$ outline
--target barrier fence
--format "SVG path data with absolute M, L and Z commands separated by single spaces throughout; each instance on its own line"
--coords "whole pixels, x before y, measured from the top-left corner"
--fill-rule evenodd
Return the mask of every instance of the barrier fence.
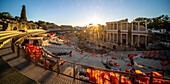
M 43 67 L 45 68 L 43 69 L 48 69 L 53 71 L 57 73 L 58 74 L 62 74 L 74 78 L 72 79 L 77 79 L 85 81 L 92 83 L 109 84 L 133 84 L 131 83 L 137 84 L 135 83 L 144 84 L 168 84 L 170 83 L 170 79 L 165 78 L 160 74 L 156 72 L 152 72 L 147 74 L 142 72 L 139 70 L 135 70 L 133 73 L 129 72 L 115 71 L 107 69 L 103 69 L 95 67 L 88 66 L 80 64 L 75 63 L 74 61 L 72 62 L 62 60 L 57 56 L 54 55 L 42 48 L 38 48 L 31 45 L 30 50 L 27 45 L 25 49 L 26 56 L 26 60 L 27 59 L 34 62 L 36 66 L 39 65 Z
M 22 47 L 18 45 L 20 44 L 16 45 L 13 42 L 12 45 L 16 47 L 14 47 L 15 51 L 17 47 L 17 52 L 18 56 L 22 56 L 20 54 L 21 52 L 25 53 L 25 54 L 24 58 L 30 61 L 35 62 L 33 63 L 37 66 L 40 66 L 44 68 L 46 70 L 48 69 L 53 71 L 57 73 L 58 74 L 62 74 L 72 78 L 92 83 L 107 84 L 133 84 L 131 83 L 137 84 L 135 83 L 144 84 L 170 84 L 170 79 L 164 78 L 161 74 L 154 72 L 148 73 L 144 73 L 138 70 L 137 70 L 133 72 L 134 73 L 130 72 L 115 71 L 113 70 L 105 69 L 94 67 L 84 65 L 75 63 L 74 61 L 72 62 L 62 60 L 57 56 L 54 55 L 42 48 L 40 48 L 36 46 L 31 45 L 27 45 L 23 47 Z M 23 53 L 22 55 L 24 55 Z

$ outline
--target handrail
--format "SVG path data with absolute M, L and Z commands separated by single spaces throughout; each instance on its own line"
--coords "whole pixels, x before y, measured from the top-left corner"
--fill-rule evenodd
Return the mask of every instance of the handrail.
M 55 58 L 60 59 L 59 57 L 52 54 L 47 51 L 43 48 L 41 49 L 47 54 Z
M 57 59 L 57 70 L 58 68 L 57 72 L 58 74 L 62 74 L 60 72 L 59 65 L 59 61 L 65 61 L 67 63 L 73 64 L 74 65 L 73 69 L 75 69 L 75 66 L 78 65 L 84 68 L 90 68 L 91 69 L 104 71 L 109 72 L 117 73 L 121 75 L 124 75 L 129 77 L 136 76 L 134 77 L 138 76 L 145 77 L 149 77 L 150 79 L 148 80 L 154 81 L 151 79 L 155 78 L 160 79 L 170 80 L 170 79 L 166 78 L 151 76 L 145 75 L 132 73 L 128 72 L 117 71 L 113 70 L 105 69 L 96 67 L 84 65 L 82 64 L 80 64 L 73 62 L 63 60 L 59 59 L 61 58 L 57 56 L 53 54 L 52 54 L 48 51 L 46 51 L 43 47 L 42 50 L 45 54 L 49 55 L 55 59 Z M 25 38 L 24 37 L 26 37 L 32 35 L 30 32 L 29 34 L 21 38 L 17 40 L 18 41 L 14 43 L 16 43 L 21 40 Z M 75 77 L 75 73 L 73 77 L 74 79 Z M 37 33 L 39 34 L 43 33 L 41 32 L 42 33 Z
M 14 45 L 17 45 L 15 44 L 19 43 L 19 41 L 25 38 L 34 34 L 35 35 L 36 35 L 38 34 L 36 33 L 41 34 L 46 32 L 30 32 L 32 33 L 28 33 L 27 35 L 20 38 L 16 41 L 15 41 Z
M 118 73 L 124 75 L 129 75 L 138 76 L 149 77 L 161 79 L 170 80 L 170 79 L 166 78 L 158 77 L 153 76 L 149 76 L 145 75 L 132 73 L 128 72 L 119 71 L 106 69 L 95 67 L 84 65 L 76 63 L 63 60 L 59 59 L 60 61 L 64 61 L 68 63 L 82 66 L 88 68 L 98 70 L 106 71 L 107 72 L 111 72 Z M 49 55 L 53 56 L 51 57 L 59 58 L 59 57 L 52 54 L 51 54 L 43 49 L 43 51 Z

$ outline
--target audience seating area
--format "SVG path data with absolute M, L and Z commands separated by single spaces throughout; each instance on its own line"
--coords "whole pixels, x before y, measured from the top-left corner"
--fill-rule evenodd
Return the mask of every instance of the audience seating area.
M 138 84 L 136 83 L 143 84 L 149 84 L 151 79 L 150 76 L 163 78 L 165 77 L 161 74 L 157 72 L 153 71 L 150 73 L 145 73 L 139 70 L 134 70 L 134 71 L 127 68 L 125 71 L 126 72 L 117 72 L 112 70 L 108 71 L 107 71 L 104 69 L 95 69 L 84 67 L 86 68 L 81 68 L 81 70 L 77 72 L 79 72 L 79 76 L 81 80 L 84 80 L 92 83 L 107 84 L 116 84 L 120 82 L 122 83 L 120 84 Z M 46 55 L 42 53 L 42 51 L 43 49 L 50 50 L 51 53 L 58 55 L 58 53 L 67 53 L 63 55 L 68 55 L 68 54 L 70 51 L 75 52 L 78 54 L 76 55 L 81 55 L 84 53 L 89 53 L 86 51 L 82 51 L 84 50 L 74 48 L 74 47 L 69 40 L 65 41 L 64 40 L 64 45 L 57 45 L 49 44 L 49 42 L 48 41 L 44 41 L 43 45 L 42 45 L 43 48 L 42 48 L 31 44 L 27 44 L 25 47 L 25 52 L 29 60 L 31 60 L 36 63 L 37 62 L 42 66 L 48 68 L 49 68 L 56 64 L 57 61 L 55 60 L 50 59 L 46 58 Z M 155 51 L 147 51 L 145 52 L 143 51 L 139 53 L 143 53 L 144 56 L 143 57 L 145 58 L 159 60 L 160 55 L 163 56 L 167 53 L 163 52 Z M 153 78 L 153 84 L 157 84 L 168 83 L 170 84 L 170 80 L 166 80 L 158 78 Z M 114 56 L 111 56 L 109 62 L 113 62 L 115 66 L 120 66 L 119 64 L 111 60 L 117 60 L 118 58 Z M 101 56 L 99 57 L 107 56 L 107 54 L 105 55 L 100 53 L 96 53 L 91 53 L 91 56 L 95 56 L 98 57 L 98 54 Z M 165 66 L 169 63 L 167 60 L 163 60 L 160 64 L 164 67 Z M 167 68 L 166 70 L 164 68 L 158 67 L 159 70 L 166 71 L 170 72 L 170 69 Z M 130 56 L 129 54 L 129 59 L 131 59 L 134 57 L 138 56 L 138 54 L 131 54 Z M 68 35 L 62 35 L 64 36 L 59 36 L 60 39 L 68 38 Z M 132 73 L 137 75 L 132 76 L 124 74 L 126 73 Z M 65 60 L 63 60 L 58 64 L 63 65 L 65 64 Z M 47 38 L 48 37 L 55 34 L 51 33 L 53 34 L 47 34 Z M 127 66 L 132 66 L 132 64 L 131 63 L 127 63 Z M 117 51 L 114 52 L 117 53 Z M 112 52 L 111 54 L 113 54 Z

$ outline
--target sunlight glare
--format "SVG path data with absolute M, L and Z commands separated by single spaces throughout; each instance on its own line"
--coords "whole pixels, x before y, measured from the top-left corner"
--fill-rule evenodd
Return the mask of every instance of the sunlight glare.
M 97 26 L 97 24 L 101 24 L 101 20 L 100 19 L 96 17 L 92 17 L 91 19 L 90 17 L 90 23 L 91 23 L 95 26 Z

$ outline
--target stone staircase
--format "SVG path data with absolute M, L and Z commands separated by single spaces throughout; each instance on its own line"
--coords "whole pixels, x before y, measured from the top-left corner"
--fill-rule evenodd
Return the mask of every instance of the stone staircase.
M 2 56 L 4 60 L 6 60 L 7 63 L 11 66 L 20 71 L 21 73 L 34 80 L 44 84 L 63 84 L 61 83 L 66 84 L 87 84 L 86 82 L 78 80 L 77 79 L 73 80 L 73 78 L 65 76 L 61 74 L 57 75 L 57 73 L 49 70 L 45 70 L 45 69 L 39 66 L 35 66 L 34 63 L 30 62 L 29 62 L 23 58 L 21 57 L 16 57 L 18 56 L 14 53 L 12 51 L 10 47 L 10 42 L 7 43 L 7 44 L 3 46 L 0 50 L 0 56 Z M 25 54 L 21 52 L 20 54 L 24 55 L 22 54 Z M 5 48 L 8 47 L 10 48 Z

